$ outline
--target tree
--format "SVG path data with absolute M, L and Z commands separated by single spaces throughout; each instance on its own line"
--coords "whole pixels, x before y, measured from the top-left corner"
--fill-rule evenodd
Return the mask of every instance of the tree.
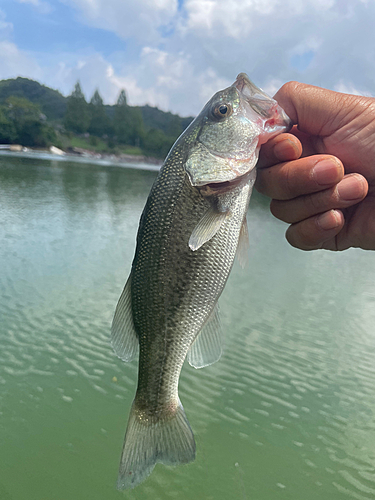
M 144 138 L 145 134 L 144 124 L 141 111 L 139 107 L 130 107 L 130 119 L 131 123 L 130 138 L 130 144 L 136 146 L 140 146 Z
M 127 104 L 127 99 L 126 94 L 124 89 L 122 89 L 120 93 L 117 101 L 117 105 L 120 106 L 126 106 Z
M 106 113 L 102 98 L 96 89 L 90 101 L 89 108 L 90 121 L 88 129 L 89 133 L 98 137 L 102 137 L 104 135 L 111 135 L 110 122 L 108 117 Z
M 139 146 L 143 139 L 145 134 L 143 120 L 140 108 L 128 106 L 125 90 L 122 90 L 115 106 L 113 125 L 115 134 L 119 143 L 134 145 Z
M 79 81 L 77 81 L 73 92 L 68 98 L 66 111 L 64 119 L 64 123 L 66 130 L 74 132 L 80 134 L 87 132 L 90 123 L 90 119 L 89 108 L 81 88 Z
M 169 112 L 165 112 L 157 108 L 147 105 L 142 107 L 142 114 L 145 126 L 147 130 L 152 128 L 156 128 L 161 130 L 168 136 L 177 138 L 191 121 L 193 117 L 187 118 L 182 118 Z
M 164 158 L 172 146 L 174 142 L 174 138 L 169 137 L 164 134 L 161 130 L 152 128 L 147 133 L 144 138 L 143 143 L 143 149 L 146 154 L 154 156 L 160 158 Z
M 4 118 L 5 124 L 11 132 L 11 137 L 8 142 L 17 142 L 25 146 L 35 146 L 44 147 L 49 145 L 56 140 L 56 135 L 52 127 L 47 124 L 45 115 L 41 113 L 40 108 L 25 98 L 12 96 L 7 99 L 3 108 L 4 112 Z M 9 121 L 13 125 L 9 129 Z
M 7 98 L 11 96 L 22 97 L 38 105 L 43 113 L 47 116 L 49 120 L 62 120 L 64 116 L 66 108 L 66 98 L 57 91 L 47 87 L 35 81 L 20 77 L 15 78 L 17 79 L 0 80 L 0 104 L 4 104 Z
M 130 109 L 127 103 L 126 95 L 124 90 L 121 91 L 116 104 L 115 107 L 113 122 L 113 126 L 116 138 L 119 143 L 128 144 L 130 143 L 130 136 L 132 124 L 131 122 Z
M 0 144 L 11 144 L 16 142 L 17 133 L 14 124 L 12 120 L 8 118 L 8 115 L 6 106 L 0 106 Z

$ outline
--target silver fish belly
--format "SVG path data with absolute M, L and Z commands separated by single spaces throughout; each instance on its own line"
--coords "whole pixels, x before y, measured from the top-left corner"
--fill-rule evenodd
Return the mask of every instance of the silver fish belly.
M 261 105 L 266 101 L 265 94 L 252 84 L 245 75 L 239 75 L 234 85 L 215 95 L 175 144 L 168 156 L 154 184 L 141 217 L 137 238 L 137 245 L 131 272 L 116 309 L 112 327 L 112 344 L 117 355 L 125 361 L 130 361 L 139 352 L 138 384 L 130 415 L 121 458 L 118 483 L 119 489 L 135 487 L 149 475 L 157 462 L 172 465 L 191 462 L 195 457 L 195 443 L 193 434 L 178 396 L 178 380 L 185 358 L 197 369 L 218 361 L 221 355 L 220 325 L 217 302 L 230 273 L 239 245 L 243 250 L 247 239 L 246 214 L 255 178 L 255 172 L 261 127 L 248 117 L 254 108 L 247 104 L 254 93 L 254 88 L 261 93 Z M 269 112 L 270 105 L 267 101 L 267 119 L 278 117 L 278 129 L 267 133 L 269 137 L 288 128 L 289 122 L 276 103 L 274 111 Z M 229 154 L 226 158 L 221 150 L 216 152 L 215 140 L 225 149 L 220 134 L 227 139 Z M 236 133 L 240 142 L 240 154 L 236 159 Z

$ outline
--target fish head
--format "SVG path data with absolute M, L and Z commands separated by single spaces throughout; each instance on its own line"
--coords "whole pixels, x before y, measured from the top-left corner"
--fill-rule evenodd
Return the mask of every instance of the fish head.
M 289 130 L 292 124 L 290 119 L 276 101 L 251 82 L 246 74 L 241 73 L 230 87 L 216 93 L 204 107 L 201 112 L 186 131 L 186 136 L 181 138 L 188 144 L 185 169 L 193 186 L 198 187 L 214 183 L 231 182 L 249 173 L 256 165 L 261 145 L 279 133 Z

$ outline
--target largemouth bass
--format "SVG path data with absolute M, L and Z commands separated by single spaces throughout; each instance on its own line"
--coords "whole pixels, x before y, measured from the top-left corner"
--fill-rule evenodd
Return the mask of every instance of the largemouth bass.
M 133 360 L 139 350 L 138 386 L 131 410 L 124 442 L 119 471 L 118 488 L 132 488 L 144 480 L 151 472 L 157 462 L 173 465 L 191 462 L 195 457 L 195 443 L 193 434 L 178 395 L 179 376 L 186 356 L 193 367 L 199 368 L 212 364 L 221 357 L 220 325 L 217 304 L 230 272 L 237 252 L 241 264 L 245 259 L 248 241 L 246 214 L 256 174 L 256 166 L 260 146 L 274 136 L 290 128 L 290 120 L 274 100 L 253 84 L 245 74 L 240 74 L 233 85 L 215 94 L 172 147 L 152 188 L 140 220 L 135 254 L 130 275 L 118 303 L 112 325 L 112 345 L 117 355 L 125 361 Z

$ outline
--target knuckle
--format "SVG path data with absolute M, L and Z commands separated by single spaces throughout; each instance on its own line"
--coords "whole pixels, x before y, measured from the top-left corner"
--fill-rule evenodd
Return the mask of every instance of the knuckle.
M 257 168 L 260 169 L 267 167 L 271 165 L 274 159 L 273 151 L 274 141 L 272 138 L 271 140 L 266 143 L 262 146 L 260 150 L 259 159 L 257 164 Z
M 310 220 L 306 220 L 296 224 L 292 224 L 288 229 L 286 235 L 287 240 L 293 247 L 298 248 L 304 250 L 309 250 L 321 248 L 323 243 L 321 240 L 321 235 L 316 233 L 318 233 L 317 228 L 312 226 Z
M 290 168 L 285 167 L 283 170 L 284 170 L 283 183 L 284 189 L 283 198 L 287 199 L 291 199 L 295 197 L 296 196 L 295 189 L 295 175 L 293 174 L 293 170 Z
M 322 206 L 322 200 L 319 192 L 315 194 L 312 194 L 305 197 L 304 196 L 304 201 L 305 209 L 309 212 L 318 213 L 316 212 L 322 211 L 323 207 Z
M 273 216 L 282 221 L 291 224 L 298 222 L 300 219 L 299 215 L 294 208 L 294 204 L 290 202 L 286 201 L 278 200 L 272 200 L 270 206 L 270 210 Z
M 302 197 L 305 213 L 306 211 L 306 217 L 314 215 L 323 212 L 332 208 L 338 205 L 339 197 L 336 186 L 335 188 L 328 189 L 307 195 Z
M 305 209 L 306 209 L 307 213 L 313 215 L 320 212 L 324 210 L 326 205 L 324 197 L 322 192 L 318 192 L 318 193 L 311 194 L 304 197 L 303 197 Z
M 297 81 L 290 81 L 281 86 L 279 93 L 290 95 L 296 92 L 303 84 Z

